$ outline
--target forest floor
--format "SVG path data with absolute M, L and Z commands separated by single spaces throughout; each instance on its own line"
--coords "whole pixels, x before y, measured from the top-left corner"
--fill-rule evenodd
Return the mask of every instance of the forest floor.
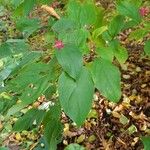
M 62 123 L 64 124 L 63 141 L 58 145 L 58 149 L 64 149 L 65 146 L 71 143 L 78 143 L 84 146 L 89 150 L 143 150 L 143 145 L 139 137 L 150 135 L 150 59 L 149 59 L 143 55 L 143 46 L 142 42 L 136 43 L 132 41 L 128 41 L 127 39 L 129 32 L 128 30 L 126 33 L 122 33 L 119 37 L 123 44 L 127 48 L 129 55 L 127 62 L 120 67 L 119 65 L 122 76 L 122 97 L 119 103 L 117 104 L 107 101 L 99 92 L 95 91 L 94 102 L 91 111 L 88 116 L 83 126 L 79 128 L 67 118 L 63 112 L 62 115 Z M 11 150 L 22 150 L 28 149 L 32 150 L 38 144 L 37 141 L 40 137 L 43 131 L 40 132 L 36 129 L 32 131 L 25 131 L 18 133 L 14 133 L 10 134 L 10 130 L 12 129 L 12 125 L 9 124 L 15 120 L 15 118 L 5 118 L 1 115 L 0 128 L 0 145 L 4 144 L 9 146 Z M 2 15 L 0 12 L 0 20 L 2 20 L 2 24 L 0 24 L 0 42 L 5 41 L 6 39 L 18 37 L 19 33 L 16 30 L 14 25 L 10 19 L 9 12 L 6 10 L 4 10 Z M 44 41 L 44 36 L 42 32 L 30 38 L 30 42 L 34 43 L 33 48 L 37 50 L 41 49 L 45 49 L 42 44 Z

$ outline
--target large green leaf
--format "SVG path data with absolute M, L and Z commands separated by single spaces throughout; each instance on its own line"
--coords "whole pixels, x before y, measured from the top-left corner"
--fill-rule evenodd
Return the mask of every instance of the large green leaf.
M 102 33 L 106 31 L 107 29 L 108 31 L 108 27 L 106 26 L 101 26 L 101 27 L 94 30 L 92 34 L 92 38 L 95 39 L 97 39 L 101 34 L 102 36 Z
M 110 47 L 98 47 L 96 50 L 97 54 L 102 58 L 107 60 L 111 62 L 113 61 L 114 55 L 113 49 Z
M 54 1 L 56 0 L 36 0 L 38 4 L 50 4 Z
M 68 145 L 65 149 L 66 150 L 84 150 L 86 149 L 78 144 L 72 144 Z
M 69 32 L 59 34 L 58 38 L 60 39 L 65 43 L 70 43 L 75 45 L 80 48 L 81 48 L 85 47 L 87 39 L 89 36 L 89 32 L 87 30 L 83 29 L 79 29 L 77 30 L 76 30 Z
M 10 150 L 8 148 L 4 147 L 0 147 L 0 150 Z
M 77 21 L 78 20 L 80 24 L 80 15 L 81 7 L 81 3 L 77 2 L 79 1 L 70 0 L 67 6 L 67 11 L 70 19 Z
M 150 40 L 149 40 L 145 42 L 144 50 L 146 54 L 146 55 L 150 56 Z
M 60 34 L 61 33 L 66 33 L 71 32 L 77 29 L 78 28 L 77 24 L 78 25 L 74 20 L 67 18 L 62 18 L 56 22 L 52 27 L 53 31 L 54 31 Z
M 29 45 L 25 43 L 25 41 L 24 40 L 16 39 L 10 39 L 12 40 L 8 40 L 0 46 L 0 83 L 8 77 L 16 67 L 18 67 L 20 62 L 23 57 L 29 53 L 30 53 L 29 50 Z
M 56 50 L 56 56 L 59 63 L 62 67 L 72 78 L 77 79 L 80 74 L 82 67 L 83 64 L 82 59 L 82 55 L 78 47 L 74 45 L 64 45 L 66 46 L 62 49 L 58 50 Z
M 31 88 L 29 83 L 27 87 L 27 84 L 26 87 L 23 87 L 22 95 L 18 98 L 22 101 L 21 102 L 14 105 L 9 109 L 7 115 L 9 116 L 14 114 L 22 109 L 32 103 L 46 91 L 50 85 L 48 78 L 49 77 L 42 77 L 44 78 L 39 78 L 39 79 L 35 81 L 30 84 L 34 83 L 32 84 L 36 87 L 35 88 Z
M 38 142 L 38 143 L 34 149 L 35 150 L 48 150 L 49 149 L 49 145 L 43 136 L 42 136 Z M 43 146 L 40 145 L 45 145 Z
M 18 103 L 10 108 L 8 112 L 8 115 L 11 115 L 15 113 L 33 102 L 40 96 L 45 93 L 46 90 L 51 86 L 51 82 L 55 80 L 57 78 L 58 72 L 55 72 L 59 69 L 56 62 L 56 59 L 52 59 L 50 63 L 46 64 L 39 62 L 34 62 L 29 64 L 20 70 L 19 71 L 12 79 L 13 80 L 8 80 L 7 84 L 8 88 L 8 90 L 12 90 L 11 91 L 19 94 L 18 100 L 19 98 L 21 101 L 22 102 Z
M 31 84 L 33 84 L 40 80 L 40 78 L 44 78 L 46 74 L 43 73 L 47 73 L 48 69 L 48 65 L 40 62 L 39 63 L 35 62 L 32 62 L 32 63 L 28 65 L 21 69 L 15 77 L 11 80 L 10 80 L 8 84 L 9 84 L 14 92 L 20 92 L 20 91 L 22 92 L 24 88 L 28 87 Z M 30 89 L 32 89 L 31 87 Z
M 16 25 L 17 29 L 18 29 L 23 33 L 24 37 L 28 38 L 26 37 L 28 37 L 40 28 L 40 23 L 38 19 L 32 19 L 22 18 L 18 20 L 17 21 Z
M 128 58 L 128 50 L 127 52 L 126 48 L 122 47 L 119 42 L 118 40 L 115 40 L 111 41 L 110 45 L 110 49 L 111 47 L 114 53 L 114 55 L 120 64 L 121 64 L 125 63 Z
M 139 40 L 143 40 L 144 37 L 149 33 L 147 29 L 143 28 L 139 29 L 137 29 L 131 32 L 131 34 L 129 36 L 129 40 L 134 40 L 138 41 Z
M 112 37 L 114 37 L 120 32 L 124 25 L 124 16 L 119 15 L 114 18 L 113 19 L 110 23 L 109 28 L 108 27 L 109 33 L 110 33 Z
M 15 67 L 11 73 L 11 75 L 12 77 L 15 73 L 16 75 L 19 69 L 19 72 L 22 68 L 32 63 L 33 62 L 34 62 L 39 59 L 39 57 L 43 56 L 42 55 L 42 52 L 38 51 L 39 52 L 35 51 L 30 51 L 32 52 L 29 52 L 24 55 L 23 56 L 19 62 L 16 63 L 18 63 L 16 67 Z
M 142 5 L 142 1 L 134 0 L 127 0 L 137 7 L 140 7 Z
M 113 39 L 111 35 L 110 35 L 108 31 L 106 31 L 102 33 L 102 37 L 104 40 L 105 41 L 111 42 Z
M 5 92 L 4 92 L 0 94 L 0 112 L 1 114 L 5 114 L 11 106 L 15 104 L 17 100 L 18 99 L 14 96 L 15 97 L 12 97 L 8 94 Z
M 117 5 L 117 10 L 118 10 L 120 14 L 131 18 L 135 21 L 139 23 L 141 20 L 141 18 L 138 7 L 132 3 L 125 0 L 123 1 L 119 1 Z
M 146 136 L 148 137 L 143 137 L 141 138 L 144 145 L 144 150 L 149 150 L 150 148 L 150 137 Z
M 92 100 L 94 91 L 94 87 L 92 79 L 90 74 L 84 67 L 77 81 L 75 81 L 66 74 L 64 72 L 60 77 L 58 83 L 58 89 L 60 102 L 65 112 L 73 121 L 77 123 L 78 126 L 80 126 L 86 118 L 90 110 L 92 104 Z
M 14 8 L 16 8 L 24 2 L 24 0 L 11 0 L 11 3 Z
M 0 70 L 0 82 L 1 82 L 6 79 L 7 79 L 10 74 L 11 76 L 20 68 L 21 70 L 21 68 L 29 63 L 31 63 L 31 61 L 33 61 L 41 56 L 41 53 L 37 52 L 30 52 L 28 53 L 24 53 L 23 56 L 22 54 L 20 58 L 20 56 L 15 58 L 16 57 L 6 57 L 2 59 L 1 60 L 1 61 L 3 64 L 2 68 Z
M 28 15 L 35 5 L 37 0 L 29 0 L 31 1 L 27 0 L 21 0 L 23 1 L 19 0 L 20 1 L 16 0 L 13 0 L 13 4 L 16 9 L 15 8 L 14 14 L 17 20 L 19 16 L 20 17 L 23 17 Z
M 6 78 L 7 80 L 7 78 L 16 67 L 18 65 L 18 61 L 15 60 L 11 58 L 4 58 L 6 59 L 1 59 L 1 60 L 4 64 L 2 69 L 0 69 L 0 82 L 3 82 Z
M 36 122 L 37 127 L 41 122 L 42 121 L 45 114 L 46 113 L 42 110 L 34 109 L 30 109 L 26 114 L 17 120 L 17 121 L 13 127 L 13 130 L 16 131 L 20 131 L 27 130 L 32 128 L 34 122 Z
M 120 81 L 121 79 L 119 69 L 111 63 L 111 62 L 104 59 L 96 59 L 93 63 L 91 70 L 92 72 L 93 79 L 95 83 L 96 88 L 107 98 L 111 101 L 116 102 L 118 102 L 121 96 L 121 90 Z
M 73 44 L 77 46 L 83 51 L 88 48 L 87 47 L 86 43 L 88 36 L 89 38 L 89 33 L 86 29 L 80 28 L 79 27 L 78 23 L 74 20 L 67 18 L 63 18 L 61 19 L 54 24 L 52 28 L 57 34 L 58 32 L 58 39 L 62 40 L 65 44 Z
M 85 3 L 87 2 L 83 3 L 82 7 L 81 5 L 81 9 L 80 12 L 81 10 L 80 15 L 80 22 L 81 26 L 90 25 L 95 25 L 97 21 L 98 17 L 97 19 L 97 14 L 95 4 L 93 3 L 87 3 L 89 2 Z
M 62 132 L 63 128 L 61 123 L 60 120 L 50 119 L 48 123 L 47 122 L 46 127 L 44 131 L 44 136 L 49 146 L 49 149 L 47 150 L 56 150 L 57 148 L 57 144 L 61 142 L 62 134 Z
M 29 45 L 27 43 L 26 44 L 24 40 L 16 39 L 11 39 L 9 40 L 8 40 L 4 43 L 1 45 L 0 46 L 0 58 L 8 57 L 8 56 L 12 57 L 14 55 L 22 55 L 22 54 L 27 52 L 29 49 Z
M 51 119 L 60 120 L 61 111 L 61 107 L 59 102 L 56 102 L 54 105 L 54 106 L 49 107 L 49 111 L 47 111 L 44 117 L 43 121 L 43 125 L 46 126 L 46 125 L 49 121 Z
M 116 48 L 114 53 L 115 55 L 115 56 L 119 62 L 121 64 L 125 63 L 128 58 L 128 53 L 126 49 L 126 48 L 119 46 L 117 50 Z
M 92 1 L 88 2 L 90 1 L 86 1 L 83 3 L 76 1 L 72 0 L 68 3 L 67 8 L 67 10 L 69 18 L 71 18 L 71 19 L 76 21 L 81 27 L 87 26 L 94 25 L 97 23 L 98 15 L 97 10 L 94 3 Z
M 133 28 L 133 27 L 138 25 L 138 22 L 137 22 L 133 20 L 129 20 L 128 22 L 125 22 L 123 29 L 124 30 L 131 28 Z

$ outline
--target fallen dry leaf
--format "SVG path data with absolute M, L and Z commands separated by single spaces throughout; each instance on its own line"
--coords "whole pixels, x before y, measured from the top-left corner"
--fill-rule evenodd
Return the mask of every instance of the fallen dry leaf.
M 55 8 L 50 7 L 46 5 L 42 5 L 41 8 L 46 11 L 52 16 L 57 17 L 55 18 L 60 19 L 60 17 L 56 12 L 54 9 Z
M 137 120 L 141 119 L 142 120 L 147 120 L 146 116 L 142 113 L 144 112 L 142 112 L 138 115 L 131 111 L 129 114 L 131 116 L 133 116 L 131 117 Z

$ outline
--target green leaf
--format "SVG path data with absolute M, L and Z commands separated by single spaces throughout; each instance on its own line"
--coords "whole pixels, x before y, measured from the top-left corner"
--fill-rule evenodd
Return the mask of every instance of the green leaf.
M 136 132 L 137 132 L 137 128 L 133 123 L 127 130 L 129 135 L 131 135 Z
M 80 15 L 81 7 L 81 3 L 80 3 L 76 1 L 70 0 L 67 6 L 67 11 L 70 19 L 77 21 L 77 19 L 80 23 L 80 17 L 79 19 Z
M 114 57 L 114 53 L 112 48 L 110 47 L 100 47 L 96 49 L 96 51 L 100 57 L 109 61 L 112 62 Z
M 58 38 L 60 39 L 65 43 L 73 44 L 80 48 L 81 48 L 85 47 L 87 39 L 89 36 L 89 32 L 87 30 L 83 29 L 80 29 L 72 31 L 59 34 Z
M 66 150 L 84 150 L 86 149 L 78 144 L 72 144 L 68 145 L 65 149 Z
M 34 149 L 35 150 L 49 150 L 49 146 L 47 142 L 44 138 L 45 137 L 41 137 L 37 145 Z
M 14 69 L 18 67 L 21 60 L 23 56 L 25 56 L 29 51 L 28 52 L 29 48 L 29 45 L 24 42 L 26 41 L 17 39 L 11 39 L 13 40 L 8 40 L 0 46 L 0 60 L 1 64 L 0 69 L 0 84 L 3 80 L 7 79 L 7 78 L 14 70 Z
M 8 57 L 9 56 L 11 57 L 15 55 L 22 55 L 22 54 L 27 52 L 29 49 L 29 45 L 27 43 L 26 44 L 24 40 L 16 39 L 11 39 L 9 40 L 8 40 L 4 43 L 1 45 L 0 46 L 0 58 Z
M 123 15 L 133 19 L 134 20 L 139 23 L 141 22 L 141 18 L 138 7 L 132 3 L 125 0 L 126 1 L 120 1 L 117 5 L 117 9 L 121 15 Z
M 128 58 L 128 51 L 125 49 L 127 48 L 125 48 L 120 45 L 118 40 L 113 40 L 112 42 L 111 40 L 110 46 L 113 50 L 114 51 L 114 55 L 119 62 L 121 64 L 125 63 Z
M 6 61 L 4 66 L 3 69 L 0 70 L 0 82 L 4 82 L 2 81 L 8 78 L 8 77 L 11 73 L 16 67 L 18 64 L 18 62 L 13 59 L 11 59 L 8 58 L 4 60 Z
M 86 45 L 87 38 L 88 38 L 90 34 L 89 33 L 85 28 L 83 29 L 84 28 L 79 28 L 79 27 L 76 21 L 66 18 L 63 18 L 61 19 L 54 24 L 52 28 L 54 31 L 58 33 L 58 39 L 62 40 L 65 44 L 73 44 L 77 46 L 81 49 L 83 50 L 86 49 L 87 46 Z
M 141 138 L 144 146 L 144 150 L 149 150 L 150 146 L 150 137 L 146 136 L 148 137 L 143 137 Z
M 94 91 L 94 87 L 92 79 L 90 74 L 84 67 L 77 81 L 75 81 L 66 74 L 64 73 L 63 72 L 59 79 L 58 84 L 59 99 L 62 107 L 67 115 L 79 126 L 81 125 L 86 118 L 90 110 L 92 104 L 92 100 Z
M 35 5 L 36 4 L 36 0 L 30 0 L 32 1 L 24 0 L 20 1 L 22 0 L 17 1 L 19 0 L 13 0 L 13 3 L 16 8 L 14 12 L 14 14 L 17 20 L 19 16 L 20 17 L 24 17 L 28 15 Z
M 8 79 L 7 87 L 8 85 L 8 90 L 19 94 L 18 100 L 19 98 L 21 101 L 22 102 L 18 103 L 9 109 L 8 113 L 7 114 L 8 116 L 13 114 L 17 112 L 28 105 L 32 103 L 40 96 L 45 93 L 46 90 L 51 86 L 51 82 L 57 78 L 57 74 L 56 70 L 58 70 L 58 65 L 57 67 L 56 59 L 52 59 L 49 64 L 45 64 L 40 62 L 35 62 L 31 63 L 19 71 L 19 73 L 9 81 Z
M 21 69 L 18 73 L 13 79 L 9 81 L 8 85 L 12 87 L 10 88 L 15 92 L 19 92 L 23 90 L 24 88 L 28 87 L 32 90 L 34 89 L 29 87 L 30 83 L 31 84 L 37 83 L 35 82 L 39 83 L 37 82 L 41 79 L 39 78 L 44 78 L 48 70 L 48 65 L 41 62 L 33 62 L 29 64 L 25 67 Z M 33 86 L 34 88 L 34 85 Z
M 54 106 L 49 107 L 49 111 L 47 111 L 44 117 L 43 121 L 43 125 L 46 126 L 46 125 L 49 121 L 51 119 L 60 120 L 61 111 L 61 107 L 59 102 L 56 102 L 54 105 Z
M 150 56 L 150 40 L 149 40 L 145 42 L 144 51 L 147 56 Z
M 56 150 L 57 148 L 57 144 L 60 143 L 62 135 L 62 132 L 63 130 L 61 122 L 59 120 L 51 119 L 46 125 L 46 127 L 44 131 L 44 136 L 49 146 L 49 150 Z
M 98 17 L 97 19 L 97 14 L 95 4 L 91 2 L 85 2 L 87 3 L 83 3 L 82 7 L 81 5 L 80 16 L 80 22 L 81 26 L 90 25 L 95 25 L 97 21 Z
M 29 63 L 31 63 L 31 61 L 33 61 L 41 56 L 41 54 L 37 52 L 28 52 L 30 53 L 26 53 L 21 56 L 14 58 L 16 57 L 12 58 L 14 57 L 8 57 L 1 59 L 4 64 L 3 68 L 1 69 L 0 70 L 0 82 L 1 82 L 6 79 L 11 75 L 11 76 L 16 73 L 19 68 L 21 69 L 21 68 Z
M 119 69 L 111 63 L 111 62 L 104 59 L 96 59 L 93 63 L 92 67 L 91 69 L 94 82 L 96 87 L 102 94 L 103 95 L 111 101 L 114 102 L 118 102 L 121 96 L 121 87 L 120 83 L 121 79 Z
M 13 76 L 13 75 L 18 73 L 18 71 L 21 71 L 19 70 L 26 66 L 33 62 L 34 62 L 39 59 L 40 56 L 41 58 L 42 54 L 42 53 L 38 51 L 39 52 L 35 51 L 30 51 L 32 52 L 29 52 L 24 55 L 23 56 L 19 62 L 16 63 L 18 63 L 16 67 L 15 67 L 11 73 L 11 76 Z
M 121 64 L 125 63 L 128 58 L 128 53 L 126 49 L 126 48 L 119 46 L 120 47 L 116 50 L 115 50 L 114 54 L 115 52 L 115 56 L 119 62 Z
M 11 4 L 16 8 L 24 2 L 24 0 L 11 0 Z
M 34 109 L 32 109 L 30 110 L 23 116 L 17 120 L 17 121 L 13 127 L 13 130 L 16 131 L 20 131 L 27 130 L 32 128 L 34 122 L 36 122 L 37 127 L 41 122 L 42 121 L 45 114 L 46 113 L 42 110 Z
M 6 94 L 8 93 L 3 92 L 5 93 L 1 93 L 0 96 L 0 110 L 1 114 L 5 114 L 11 106 L 15 104 L 17 100 L 16 97 L 11 97 L 8 95 Z
M 103 32 L 102 37 L 105 41 L 111 42 L 112 38 L 108 31 L 104 31 L 106 32 Z
M 55 92 L 56 94 L 56 89 L 57 91 L 56 87 L 57 89 L 56 85 L 52 84 L 45 92 L 44 94 L 47 100 L 50 100 L 52 97 Z
M 65 45 L 65 47 L 63 49 L 59 50 L 56 49 L 56 56 L 59 63 L 62 67 L 72 78 L 77 79 L 80 74 L 80 73 L 82 69 L 83 62 L 82 61 L 82 55 L 79 49 L 74 45 Z
M 132 31 L 130 35 L 129 36 L 129 40 L 134 40 L 138 41 L 139 40 L 143 40 L 144 37 L 149 33 L 147 29 L 137 29 L 133 31 Z
M 38 97 L 42 95 L 49 86 L 50 85 L 46 82 L 50 82 L 46 79 L 48 78 L 42 78 L 40 79 L 39 80 L 39 81 L 34 82 L 34 87 L 35 85 L 36 89 L 32 89 L 29 87 L 27 87 L 23 90 L 25 90 L 20 97 L 21 102 L 16 104 L 17 105 L 12 106 L 8 111 L 7 115 L 9 116 L 14 114 L 22 109 L 35 101 Z
M 96 25 L 98 17 L 97 9 L 96 9 L 95 5 L 92 1 L 88 2 L 90 1 L 86 1 L 83 3 L 76 1 L 71 0 L 68 4 L 67 7 L 68 17 L 71 19 L 76 21 L 81 27 L 93 25 Z
M 49 5 L 55 0 L 37 0 L 37 3 L 40 4 L 49 4 Z
M 4 147 L 0 147 L 0 150 L 10 150 L 8 148 Z
M 32 19 L 22 18 L 18 20 L 16 24 L 17 29 L 21 31 L 23 33 L 24 37 L 26 37 L 27 38 L 40 28 L 40 23 L 38 19 Z
M 140 7 L 142 5 L 142 1 L 133 0 L 129 0 L 129 2 L 130 2 L 134 5 L 138 7 Z
M 125 29 L 133 28 L 133 27 L 138 25 L 138 24 L 135 20 L 131 20 L 127 22 L 126 21 L 122 30 L 127 30 Z
M 119 33 L 124 26 L 124 16 L 119 15 L 114 18 L 113 19 L 110 23 L 110 24 L 108 29 L 111 36 L 114 37 Z
M 71 32 L 78 28 L 77 24 L 74 20 L 67 18 L 62 18 L 56 22 L 52 27 L 53 31 L 54 31 L 58 33 L 64 33 Z
M 108 27 L 107 26 L 103 26 L 99 28 L 97 28 L 97 29 L 93 31 L 92 36 L 93 39 L 97 39 L 100 35 L 108 29 Z

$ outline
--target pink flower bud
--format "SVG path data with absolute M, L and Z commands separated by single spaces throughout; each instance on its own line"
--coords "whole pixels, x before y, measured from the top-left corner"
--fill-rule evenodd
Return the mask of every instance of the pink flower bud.
M 60 49 L 64 48 L 64 45 L 62 41 L 60 40 L 56 40 L 55 43 L 54 48 Z
M 147 16 L 150 11 L 148 7 L 141 7 L 139 10 L 140 14 L 142 17 Z

